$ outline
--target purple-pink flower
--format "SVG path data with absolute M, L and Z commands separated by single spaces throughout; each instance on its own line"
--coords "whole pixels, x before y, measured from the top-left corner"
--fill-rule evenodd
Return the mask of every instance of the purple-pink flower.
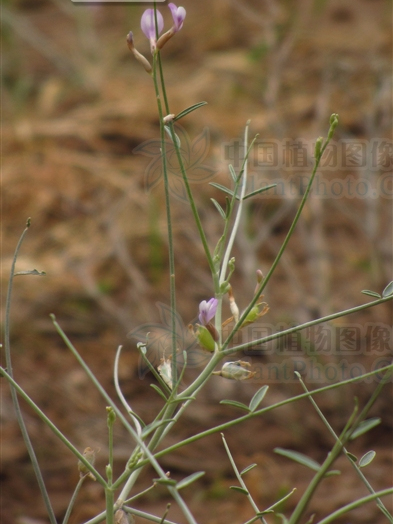
M 171 11 L 174 23 L 173 29 L 173 33 L 178 31 L 182 28 L 184 20 L 186 16 L 186 11 L 183 6 L 178 7 L 173 3 L 169 3 L 168 6 Z
M 206 326 L 213 318 L 215 316 L 218 304 L 218 300 L 216 298 L 212 298 L 208 301 L 204 300 L 199 304 L 199 320 L 201 325 Z
M 162 31 L 164 27 L 164 21 L 161 13 L 157 10 L 157 32 L 156 30 L 154 9 L 146 9 L 141 18 L 141 28 L 143 32 L 150 41 L 152 53 L 155 49 L 156 45 L 156 38 Z

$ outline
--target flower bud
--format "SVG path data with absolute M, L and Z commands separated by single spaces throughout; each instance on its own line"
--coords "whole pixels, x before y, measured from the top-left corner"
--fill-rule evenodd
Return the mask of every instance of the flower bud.
M 89 477 L 93 480 L 95 481 L 96 479 L 95 477 L 86 466 L 84 463 L 79 460 L 78 463 L 78 470 L 80 473 L 80 477 L 88 476 Z M 94 466 L 96 455 L 96 451 L 89 447 L 86 447 L 83 453 L 84 458 L 93 466 Z
M 234 322 L 237 323 L 239 318 L 239 309 L 236 303 L 234 295 L 231 286 L 229 286 L 228 292 L 230 309 L 233 316 Z
M 256 276 L 257 282 L 254 292 L 254 296 L 256 294 L 258 290 L 260 285 L 262 282 L 264 278 L 262 271 L 259 268 L 256 272 Z
M 113 425 L 116 419 L 116 414 L 114 410 L 111 406 L 107 406 L 109 407 L 106 407 L 107 415 L 107 423 L 108 427 L 114 426 Z
M 223 365 L 221 370 L 217 372 L 213 372 L 214 375 L 222 376 L 222 377 L 227 379 L 241 381 L 250 379 L 254 377 L 256 373 L 249 370 L 251 366 L 249 362 L 243 361 L 235 361 L 233 362 L 228 362 Z
M 216 298 L 212 298 L 208 301 L 204 300 L 199 304 L 199 317 L 200 324 L 206 326 L 215 316 L 218 304 L 218 300 Z
M 319 137 L 316 141 L 314 153 L 315 158 L 318 160 L 321 154 L 321 150 L 323 142 L 323 137 Z
M 149 62 L 142 54 L 137 51 L 134 45 L 133 38 L 133 34 L 134 33 L 130 32 L 127 36 L 127 43 L 128 47 L 138 62 L 141 63 L 144 68 L 149 74 L 152 72 L 152 68 Z
M 332 137 L 336 127 L 337 127 L 338 123 L 338 114 L 333 113 L 330 118 L 330 128 L 328 134 L 328 139 L 329 141 Z

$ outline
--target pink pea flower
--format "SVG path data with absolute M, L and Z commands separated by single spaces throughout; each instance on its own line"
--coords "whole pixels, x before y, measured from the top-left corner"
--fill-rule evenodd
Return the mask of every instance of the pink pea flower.
M 156 48 L 156 36 L 162 32 L 164 25 L 164 21 L 161 13 L 157 10 L 157 32 L 156 30 L 154 9 L 146 9 L 141 18 L 141 28 L 143 32 L 150 41 L 151 51 L 154 52 Z
M 173 30 L 175 32 L 179 31 L 182 28 L 184 20 L 186 16 L 186 11 L 182 6 L 178 7 L 173 3 L 169 3 L 168 6 L 171 11 L 174 23 Z
M 169 3 L 168 6 L 171 11 L 173 19 L 173 25 L 170 30 L 165 33 L 161 36 L 157 42 L 157 49 L 161 49 L 170 38 L 177 32 L 182 28 L 184 20 L 186 16 L 186 10 L 182 7 L 177 7 L 174 3 Z
M 199 320 L 201 325 L 206 326 L 212 320 L 216 313 L 218 302 L 217 298 L 211 298 L 208 302 L 204 300 L 199 304 Z

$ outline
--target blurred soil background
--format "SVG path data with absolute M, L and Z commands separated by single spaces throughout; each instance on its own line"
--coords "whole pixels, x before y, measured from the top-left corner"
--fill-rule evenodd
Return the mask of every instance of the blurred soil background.
M 161 407 L 161 400 L 149 386 L 152 376 L 139 377 L 136 341 L 126 334 L 144 324 L 161 323 L 159 303 L 168 304 L 168 261 L 162 182 L 151 177 L 150 158 L 133 151 L 137 146 L 160 137 L 152 80 L 127 50 L 125 36 L 133 29 L 136 48 L 149 57 L 149 44 L 140 29 L 140 17 L 147 4 L 72 4 L 70 0 L 3 0 L 2 103 L 2 319 L 9 272 L 14 249 L 28 217 L 33 219 L 17 263 L 17 271 L 33 269 L 46 272 L 46 277 L 20 276 L 14 280 L 11 337 L 15 378 L 78 448 L 94 447 L 101 473 L 108 460 L 105 404 L 60 338 L 48 315 L 52 313 L 109 393 L 115 398 L 112 374 L 115 350 L 123 344 L 119 376 L 125 397 L 147 423 Z M 253 295 L 256 268 L 267 272 L 293 218 L 302 188 L 302 177 L 311 176 L 313 141 L 327 132 L 331 112 L 339 113 L 340 122 L 334 139 L 356 145 L 346 168 L 343 157 L 319 170 L 319 182 L 352 180 L 356 193 L 334 195 L 334 186 L 327 185 L 326 199 L 314 193 L 265 296 L 271 311 L 256 325 L 261 334 L 266 326 L 280 329 L 368 301 L 361 289 L 381 291 L 392 278 L 391 124 L 392 26 L 391 2 L 384 0 L 275 1 L 271 0 L 183 0 L 188 15 L 183 28 L 162 51 L 171 112 L 176 113 L 201 100 L 209 103 L 180 122 L 209 178 L 192 186 L 212 250 L 220 235 L 223 221 L 209 199 L 226 200 L 208 181 L 230 185 L 228 165 L 247 120 L 251 118 L 251 135 L 259 133 L 260 144 L 249 168 L 254 189 L 279 180 L 292 181 L 292 190 L 250 199 L 235 248 L 236 270 L 232 283 L 239 307 L 245 307 Z M 280 510 L 287 514 L 301 495 L 313 472 L 272 453 L 276 446 L 294 449 L 322 462 L 334 442 L 308 401 L 301 401 L 226 431 L 226 437 L 240 470 L 252 462 L 259 464 L 245 479 L 260 508 L 265 508 L 294 487 L 298 489 Z M 236 355 L 258 366 L 297 364 L 310 388 L 339 380 L 344 360 L 348 369 L 368 371 L 390 362 L 392 305 L 385 304 L 328 324 L 327 331 L 332 337 L 319 352 L 319 342 L 296 338 L 258 355 Z M 198 521 L 205 524 L 240 523 L 253 514 L 245 496 L 228 490 L 236 481 L 218 434 L 163 458 L 161 463 L 177 479 L 201 469 L 207 475 L 183 493 Z M 46 524 L 44 508 L 14 414 L 7 384 L 1 380 L 1 523 Z M 164 445 L 241 414 L 234 409 L 218 405 L 224 397 L 247 402 L 260 385 L 270 384 L 265 406 L 303 391 L 292 375 L 261 377 L 247 383 L 233 383 L 214 376 Z M 189 207 L 174 195 L 173 207 L 179 314 L 186 325 L 196 318 L 199 301 L 212 297 L 212 285 Z M 23 403 L 26 420 L 60 522 L 78 478 L 75 459 Z M 383 419 L 381 425 L 352 443 L 348 449 L 359 457 L 372 448 L 378 455 L 365 472 L 375 490 L 392 484 L 392 393 L 389 385 L 370 413 Z M 319 488 L 307 513 L 318 518 L 368 492 L 344 458 L 336 464 L 342 476 L 327 479 Z M 355 395 L 363 406 L 375 387 L 376 381 L 342 387 L 316 399 L 338 434 L 353 410 Z M 69 523 L 82 523 L 104 508 L 104 494 L 96 482 L 86 482 Z M 300 149 L 308 158 L 274 166 L 262 141 L 289 145 L 286 156 Z M 135 503 L 137 508 L 162 515 L 169 500 L 166 490 L 158 487 Z M 121 472 L 133 446 L 120 423 L 116 424 L 116 473 Z M 373 503 L 337 522 L 373 524 L 387 522 Z M 382 148 L 376 166 L 361 165 L 377 137 Z M 140 477 L 141 487 L 148 487 L 155 472 L 147 471 Z M 183 523 L 184 519 L 174 504 L 167 518 Z M 332 335 L 351 328 L 355 338 L 338 339 Z M 160 5 L 168 29 L 172 20 L 166 5 Z M 364 196 L 362 180 L 375 189 L 373 196 Z M 182 186 L 174 177 L 171 189 L 179 194 Z M 391 511 L 392 500 L 384 500 Z

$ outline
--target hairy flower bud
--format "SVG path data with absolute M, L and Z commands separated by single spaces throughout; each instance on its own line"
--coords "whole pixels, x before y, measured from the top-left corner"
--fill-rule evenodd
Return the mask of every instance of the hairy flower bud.
M 249 371 L 251 366 L 249 362 L 243 361 L 236 361 L 232 362 L 228 362 L 223 365 L 221 370 L 217 372 L 213 372 L 214 375 L 218 375 L 231 380 L 235 380 L 239 381 L 251 379 L 255 376 L 255 372 Z

